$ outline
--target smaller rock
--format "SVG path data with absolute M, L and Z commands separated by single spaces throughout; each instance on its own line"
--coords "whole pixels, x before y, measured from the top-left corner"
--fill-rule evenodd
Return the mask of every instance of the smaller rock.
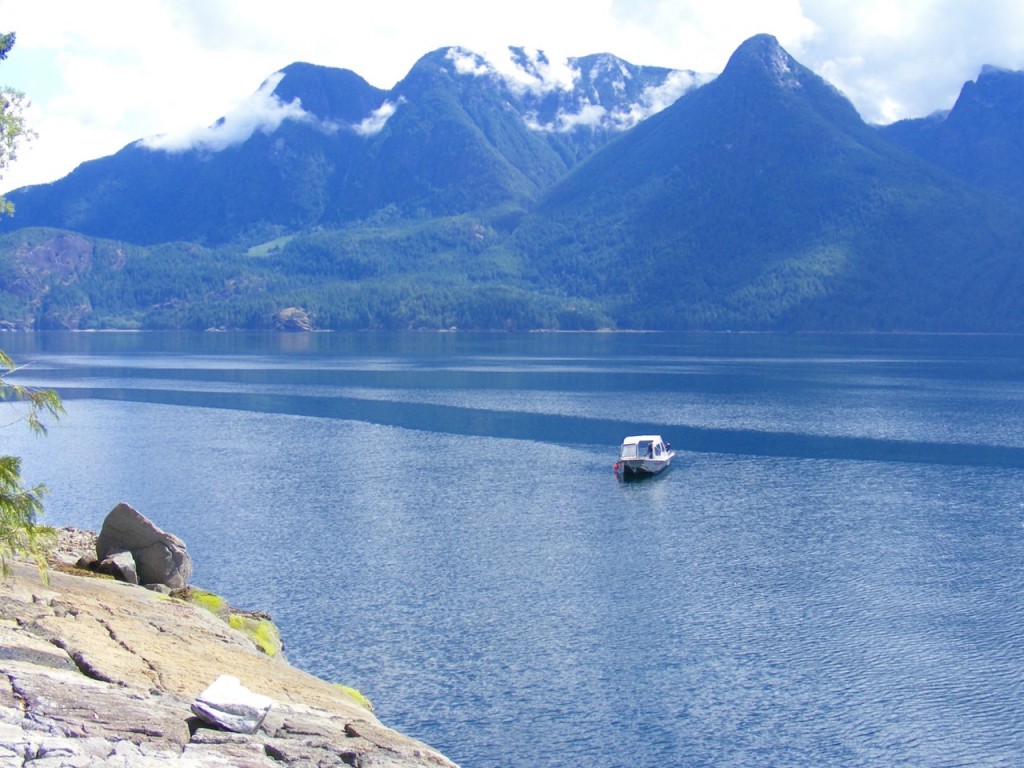
M 130 584 L 139 584 L 136 562 L 131 552 L 124 551 L 111 554 L 98 563 L 95 568 L 96 572 L 112 576 L 117 579 Z
M 355 723 L 346 723 L 344 727 L 344 732 L 348 737 L 353 738 L 361 738 L 362 734 L 357 727 Z
M 217 728 L 237 733 L 251 734 L 256 732 L 269 712 L 273 702 L 269 697 L 254 693 L 242 686 L 238 678 L 230 675 L 222 675 L 203 691 L 191 705 L 192 712 L 203 721 Z

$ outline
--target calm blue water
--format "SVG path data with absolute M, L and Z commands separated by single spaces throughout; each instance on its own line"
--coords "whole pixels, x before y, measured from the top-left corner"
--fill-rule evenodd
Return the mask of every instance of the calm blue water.
M 582 334 L 233 335 L 80 334 L 2 337 L 0 346 L 28 365 L 17 380 L 59 389 L 69 413 L 44 440 L 7 426 L 0 449 L 24 456 L 24 475 L 49 486 L 46 522 L 96 528 L 116 502 L 125 500 L 186 541 L 195 561 L 194 582 L 224 595 L 240 607 L 268 610 L 281 627 L 292 664 L 366 692 L 384 722 L 430 743 L 464 766 L 1007 766 L 1024 760 L 1024 338 L 977 337 Z M 659 431 L 680 454 L 670 472 L 647 482 L 620 484 L 611 471 L 620 438 L 631 431 Z

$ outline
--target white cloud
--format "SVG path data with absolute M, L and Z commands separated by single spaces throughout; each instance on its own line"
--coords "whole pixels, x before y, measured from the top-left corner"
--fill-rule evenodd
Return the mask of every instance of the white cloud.
M 714 78 L 716 74 L 704 74 L 679 71 L 670 74 L 663 84 L 659 86 L 653 86 L 646 89 L 639 105 L 644 110 L 641 119 L 662 110 L 673 103 L 688 91 L 705 84 Z
M 559 90 L 571 91 L 579 77 L 579 72 L 566 57 L 550 57 L 536 49 L 522 49 L 522 58 L 526 58 L 525 66 L 507 45 L 502 50 L 484 55 L 473 53 L 461 47 L 450 48 L 445 57 L 453 62 L 457 73 L 481 77 L 493 77 L 501 80 L 515 94 L 531 93 L 541 95 Z
M 586 104 L 577 112 L 560 112 L 552 123 L 540 123 L 535 115 L 526 122 L 534 130 L 552 132 L 568 132 L 581 127 L 619 131 L 629 130 L 643 120 L 671 105 L 688 91 L 713 79 L 714 75 L 702 75 L 678 71 L 671 73 L 661 85 L 646 87 L 638 101 L 628 107 L 611 111 L 600 105 Z
M 530 68 L 525 68 L 516 61 L 510 49 L 506 59 L 499 59 L 499 69 L 509 82 L 513 84 L 514 89 L 517 85 L 525 91 L 541 94 L 557 91 L 572 91 L 580 73 L 565 57 L 553 56 L 549 57 L 536 49 L 524 49 L 523 53 Z
M 634 63 L 651 64 L 703 72 L 721 72 L 731 54 L 746 39 L 759 33 L 770 33 L 777 37 L 784 47 L 795 46 L 815 32 L 816 26 L 804 13 L 801 0 L 721 0 L 714 2 L 695 0 L 611 0 L 610 11 L 617 24 L 630 41 L 630 50 L 612 52 Z M 841 3 L 851 12 L 856 12 L 854 3 Z M 898 4 L 904 0 L 890 0 Z
M 350 127 L 360 136 L 369 137 L 378 134 L 397 109 L 402 100 L 397 102 L 385 101 L 382 105 L 359 123 Z
M 480 55 L 459 47 L 453 47 L 447 51 L 446 58 L 453 62 L 457 74 L 478 77 L 497 76 L 496 68 Z
M 958 0 L 862 0 L 854 7 L 845 7 L 828 0 L 803 0 L 804 13 L 815 26 L 814 32 L 789 50 L 794 56 L 840 89 L 857 107 L 868 122 L 884 123 L 907 117 L 916 117 L 951 108 L 964 82 L 976 78 L 985 64 L 994 64 L 1017 70 L 1024 69 L 1024 5 L 1017 0 L 975 0 L 969 4 Z
M 446 58 L 451 61 L 459 74 L 500 79 L 515 93 L 529 93 L 540 96 L 557 91 L 571 92 L 580 78 L 580 72 L 569 59 L 549 56 L 534 49 L 522 49 L 520 56 L 507 47 L 497 54 L 485 56 L 455 46 L 447 51 Z M 581 127 L 626 130 L 673 103 L 687 91 L 712 79 L 714 75 L 694 75 L 684 71 L 671 72 L 661 85 L 647 87 L 638 102 L 625 109 L 610 111 L 602 105 L 584 104 L 576 112 L 560 111 L 552 122 L 542 124 L 536 115 L 528 116 L 527 123 L 531 129 L 549 132 L 568 132 Z M 629 76 L 624 69 L 621 75 Z
M 242 101 L 219 121 L 208 127 L 189 130 L 175 134 L 166 134 L 145 138 L 142 143 L 149 149 L 171 152 L 181 152 L 187 150 L 203 150 L 216 152 L 245 141 L 257 131 L 269 134 L 276 130 L 286 119 L 317 124 L 317 119 L 302 108 L 300 100 L 296 99 L 286 104 L 274 94 L 274 90 L 283 78 L 284 74 L 279 72 L 269 77 L 254 94 Z
M 559 133 L 567 133 L 581 127 L 594 128 L 608 127 L 609 113 L 605 107 L 592 104 L 585 104 L 576 112 L 572 113 L 561 111 L 552 123 L 541 123 L 536 115 L 528 116 L 526 121 L 529 128 L 536 131 Z

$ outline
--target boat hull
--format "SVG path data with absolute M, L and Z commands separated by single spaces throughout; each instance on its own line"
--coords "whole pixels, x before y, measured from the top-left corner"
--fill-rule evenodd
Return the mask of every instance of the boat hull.
M 624 475 L 641 476 L 646 476 L 658 474 L 667 469 L 670 465 L 671 458 L 664 460 L 639 459 L 633 460 L 620 460 L 620 470 Z

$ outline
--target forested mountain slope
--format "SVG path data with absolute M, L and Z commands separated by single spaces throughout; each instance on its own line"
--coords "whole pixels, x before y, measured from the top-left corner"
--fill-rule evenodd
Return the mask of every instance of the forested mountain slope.
M 1022 232 L 1019 205 L 965 185 L 893 144 L 862 120 L 843 95 L 790 57 L 771 36 L 758 36 L 741 45 L 717 80 L 690 93 L 583 164 L 547 195 L 517 234 L 519 246 L 533 261 L 546 260 L 545 277 L 569 294 L 583 296 L 607 306 L 617 324 L 643 327 L 899 329 L 935 330 L 1022 327 L 1019 297 Z
M 194 135 L 143 139 L 112 156 L 84 163 L 64 180 L 11 193 L 17 211 L 0 233 L 0 323 L 9 328 L 481 328 L 528 329 L 659 328 L 823 330 L 1024 331 L 1021 261 L 1024 251 L 1022 74 L 986 69 L 948 115 L 881 128 L 866 125 L 841 93 L 790 56 L 772 36 L 760 35 L 742 43 L 718 78 L 628 63 L 606 53 L 555 63 L 539 52 L 515 48 L 501 65 L 459 48 L 430 52 L 390 91 L 374 88 L 353 72 L 296 63 L 270 77 L 244 107 Z

